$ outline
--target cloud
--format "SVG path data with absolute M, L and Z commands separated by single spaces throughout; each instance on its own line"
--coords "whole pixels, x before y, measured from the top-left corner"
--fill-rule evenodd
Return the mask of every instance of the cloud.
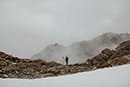
M 102 33 L 107 32 L 130 32 L 129 25 L 130 21 L 129 12 L 130 5 L 129 7 L 130 1 L 128 0 L 76 0 L 0 0 L 0 32 L 1 30 L 0 39 L 1 41 L 0 46 L 1 50 L 9 51 L 10 52 L 20 56 L 30 56 L 34 53 L 42 48 L 48 44 L 58 42 L 62 44 L 70 44 L 73 42 L 81 40 L 89 39 L 99 35 Z M 23 49 L 20 52 L 19 49 Z

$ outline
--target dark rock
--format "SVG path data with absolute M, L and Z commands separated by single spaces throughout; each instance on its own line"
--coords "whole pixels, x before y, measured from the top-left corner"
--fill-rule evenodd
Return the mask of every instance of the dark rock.
M 107 48 L 101 51 L 103 52 L 100 53 L 107 55 L 109 57 L 113 55 L 114 53 L 114 51 Z

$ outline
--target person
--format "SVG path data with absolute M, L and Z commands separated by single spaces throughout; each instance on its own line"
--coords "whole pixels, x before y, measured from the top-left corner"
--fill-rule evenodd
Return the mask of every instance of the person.
M 66 65 L 68 65 L 68 61 L 69 59 L 67 55 L 65 59 Z
M 65 59 L 63 55 L 62 60 L 63 58 L 63 64 L 65 64 L 65 60 L 64 62 Z

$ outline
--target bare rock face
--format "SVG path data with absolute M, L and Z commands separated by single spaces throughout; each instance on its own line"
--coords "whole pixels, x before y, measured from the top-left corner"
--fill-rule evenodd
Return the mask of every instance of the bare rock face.
M 125 55 L 127 56 L 119 57 L 112 59 L 111 64 L 115 66 L 115 65 L 118 66 L 116 65 L 121 65 L 130 63 L 130 58 L 129 60 L 130 57 L 126 57 L 129 55 Z
M 126 50 L 130 51 L 130 40 L 126 41 L 120 44 L 116 49 L 117 50 Z
M 87 62 L 90 66 L 95 66 L 97 68 L 109 67 L 114 66 L 126 64 L 130 63 L 130 55 L 129 57 L 130 53 L 130 41 L 126 41 L 122 43 L 114 50 L 111 50 L 107 48 L 101 51 L 101 53 L 91 59 L 88 59 Z
M 130 41 L 126 41 L 122 43 L 116 48 L 116 50 L 115 54 L 111 56 L 112 59 L 118 57 L 120 57 L 130 54 Z
M 107 48 L 101 51 L 103 52 L 100 53 L 107 55 L 108 57 L 112 56 L 115 52 L 114 50 L 111 50 Z
M 114 50 L 111 50 L 107 48 L 101 51 L 101 53 L 100 53 L 94 57 L 87 60 L 83 63 L 69 65 L 65 65 L 58 63 L 54 62 L 56 61 L 47 62 L 43 60 L 39 59 L 35 60 L 26 59 L 22 59 L 15 57 L 14 57 L 11 55 L 5 54 L 4 52 L 0 52 L 0 77 L 3 78 L 21 78 L 28 79 L 41 78 L 51 76 L 57 76 L 61 75 L 72 74 L 74 73 L 87 71 L 94 70 L 101 68 L 116 66 L 125 64 L 129 64 L 130 62 L 130 41 L 126 41 L 122 43 Z

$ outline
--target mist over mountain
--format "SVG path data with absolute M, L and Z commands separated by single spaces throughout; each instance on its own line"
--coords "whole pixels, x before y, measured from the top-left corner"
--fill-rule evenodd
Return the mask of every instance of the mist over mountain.
M 105 33 L 91 40 L 85 41 L 76 42 L 72 44 L 69 46 L 65 47 L 59 44 L 58 43 L 49 45 L 41 51 L 38 53 L 32 56 L 32 59 L 43 59 L 47 61 L 55 61 L 60 63 L 64 63 L 64 59 L 67 55 L 69 58 L 69 64 L 78 63 L 85 61 L 89 58 L 94 56 L 98 54 L 102 49 L 107 48 L 113 49 L 114 48 L 122 42 L 128 40 L 130 40 L 130 34 L 126 33 L 122 33 L 120 34 L 108 32 L 109 33 Z

